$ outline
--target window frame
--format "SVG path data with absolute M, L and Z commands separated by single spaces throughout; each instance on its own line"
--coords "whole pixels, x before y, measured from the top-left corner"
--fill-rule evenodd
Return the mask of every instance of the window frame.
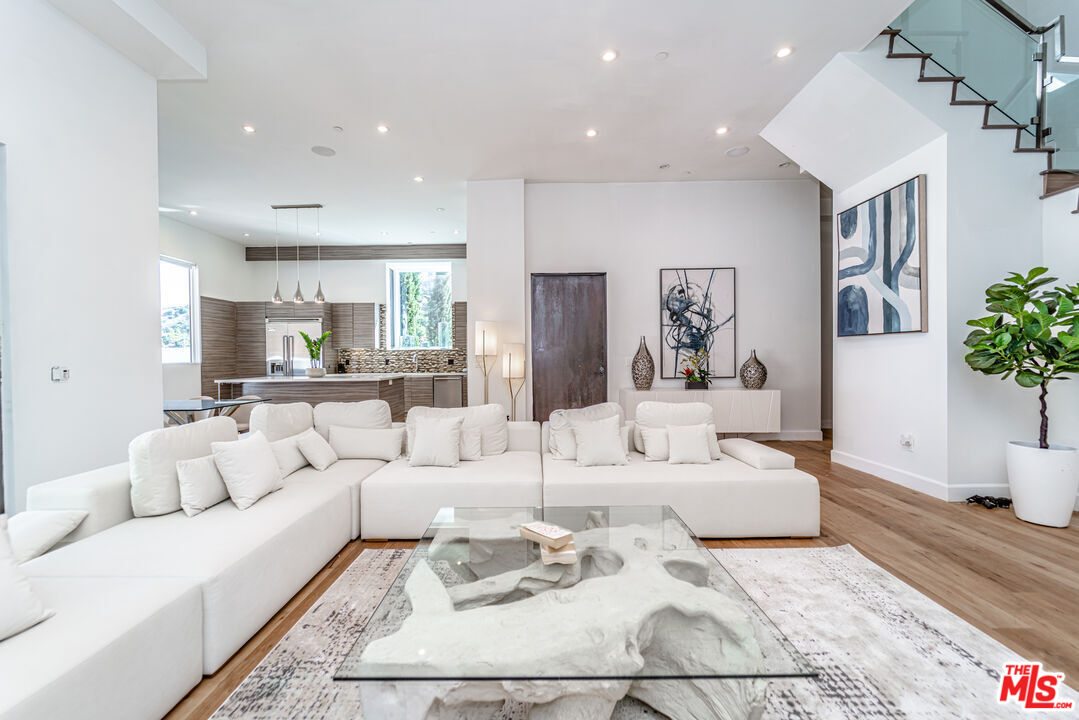
M 449 287 L 452 303 L 453 283 L 453 275 L 452 262 L 447 261 L 407 261 L 386 263 L 386 322 L 387 326 L 386 338 L 387 350 L 394 351 L 445 350 L 453 350 L 452 311 L 450 316 L 451 330 L 449 334 L 450 344 L 446 346 L 439 345 L 422 347 L 418 346 L 407 347 L 399 345 L 400 331 L 399 325 L 400 301 L 400 292 L 397 274 L 401 272 L 420 272 L 445 273 L 449 275 Z
M 187 270 L 188 281 L 190 352 L 187 360 L 179 361 L 169 361 L 162 358 L 162 365 L 192 365 L 201 364 L 201 300 L 199 294 L 199 271 L 198 264 L 172 256 L 161 254 L 159 258 L 159 325 L 161 308 L 161 289 L 160 269 L 161 263 L 167 263 L 181 267 Z M 159 326 L 159 341 L 160 342 L 162 330 Z

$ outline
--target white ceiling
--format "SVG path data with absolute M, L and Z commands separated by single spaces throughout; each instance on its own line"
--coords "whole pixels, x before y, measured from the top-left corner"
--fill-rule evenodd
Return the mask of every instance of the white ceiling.
M 160 83 L 160 205 L 180 210 L 169 216 L 246 244 L 273 243 L 273 204 L 322 202 L 322 241 L 342 243 L 462 242 L 466 234 L 466 180 L 523 177 L 530 181 L 643 181 L 797 178 L 798 167 L 777 168 L 785 158 L 757 135 L 767 122 L 839 51 L 860 49 L 903 9 L 909 0 L 679 0 L 675 3 L 652 0 L 317 0 L 158 0 L 208 51 L 208 81 Z M 294 236 L 295 218 L 282 214 L 283 241 Z M 309 151 L 315 144 L 333 147 L 338 153 L 329 159 Z M 303 239 L 313 240 L 313 215 L 303 215 Z M 846 122 L 841 98 L 835 98 L 834 122 Z M 788 59 L 775 59 L 775 49 L 787 45 L 796 50 Z M 723 152 L 741 144 L 751 153 L 731 158 Z M 620 52 L 612 64 L 599 59 L 608 47 Z M 254 135 L 241 132 L 245 122 L 257 127 Z M 714 134 L 720 124 L 731 128 L 725 137 Z M 384 136 L 374 129 L 382 122 L 391 128 Z M 600 132 L 593 140 L 583 134 L 592 126 Z

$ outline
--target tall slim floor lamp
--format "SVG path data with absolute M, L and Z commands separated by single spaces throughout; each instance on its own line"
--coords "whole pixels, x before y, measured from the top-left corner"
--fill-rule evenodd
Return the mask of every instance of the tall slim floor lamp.
M 497 323 L 486 321 L 477 321 L 475 325 L 475 340 L 477 362 L 484 372 L 484 404 L 489 403 L 489 375 L 494 366 L 497 359 Z
M 503 365 L 502 374 L 509 388 L 511 400 L 511 420 L 516 421 L 516 415 L 517 397 L 525 383 L 525 345 L 520 343 L 508 343 L 503 345 Z

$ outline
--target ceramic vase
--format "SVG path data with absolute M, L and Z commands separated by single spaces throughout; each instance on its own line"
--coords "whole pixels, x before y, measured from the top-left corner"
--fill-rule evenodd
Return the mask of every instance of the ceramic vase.
M 765 365 L 757 359 L 754 349 L 749 359 L 742 365 L 739 373 L 741 381 L 745 388 L 755 390 L 763 388 L 767 379 L 767 369 Z
M 645 337 L 641 335 L 640 345 L 631 363 L 632 374 L 634 385 L 637 390 L 649 390 L 653 383 L 655 372 L 655 367 L 653 359 L 649 351 L 646 346 Z

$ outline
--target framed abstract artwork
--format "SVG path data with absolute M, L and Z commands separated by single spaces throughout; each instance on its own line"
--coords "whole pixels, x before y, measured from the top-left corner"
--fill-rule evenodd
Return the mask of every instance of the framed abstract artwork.
M 837 332 L 839 337 L 928 331 L 926 258 L 926 175 L 920 175 L 838 214 L 838 274 L 836 308 Z
M 660 308 L 661 312 L 660 333 L 660 377 L 665 379 L 682 378 L 682 361 L 689 355 L 703 348 L 709 355 L 709 372 L 714 377 L 735 377 L 735 268 L 694 268 L 660 269 Z

